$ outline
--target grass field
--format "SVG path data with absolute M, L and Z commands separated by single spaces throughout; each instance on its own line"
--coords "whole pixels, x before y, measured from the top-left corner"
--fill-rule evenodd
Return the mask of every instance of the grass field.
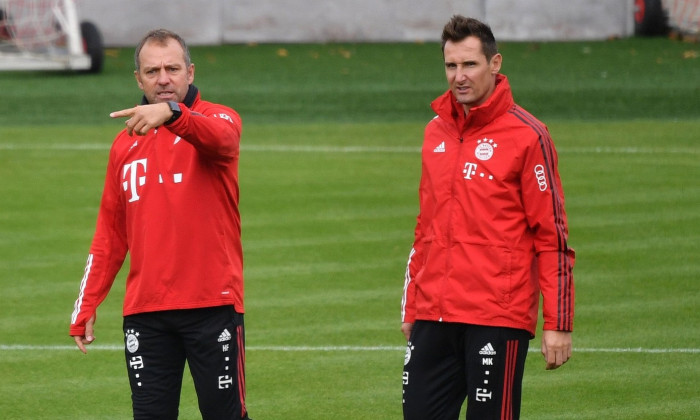
M 446 88 L 436 44 L 331 44 L 193 47 L 197 83 L 206 98 L 237 108 L 245 121 L 240 171 L 245 258 L 248 404 L 254 420 L 303 419 L 400 419 L 403 340 L 399 330 L 399 307 L 404 268 L 416 214 L 422 128 L 432 116 L 428 103 Z M 577 309 L 574 358 L 561 370 L 545 372 L 538 339 L 532 340 L 524 381 L 522 419 L 700 419 L 700 167 L 700 47 L 657 38 L 578 43 L 510 43 L 500 46 L 517 100 L 548 124 L 557 144 L 570 224 L 570 242 L 576 250 Z M 96 342 L 86 357 L 73 348 L 67 328 L 97 214 L 109 144 L 122 124 L 106 117 L 110 111 L 135 104 L 140 98 L 132 76 L 131 49 L 109 50 L 104 74 L 0 73 L 0 403 L 1 419 L 122 419 L 130 417 L 130 399 L 122 351 L 121 316 L 123 273 L 99 312 Z M 181 419 L 198 419 L 196 398 L 189 378 L 182 393 Z

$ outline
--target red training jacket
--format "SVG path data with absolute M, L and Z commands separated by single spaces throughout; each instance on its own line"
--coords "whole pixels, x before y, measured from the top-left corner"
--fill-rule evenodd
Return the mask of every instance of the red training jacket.
M 156 311 L 234 305 L 238 312 L 243 312 L 243 271 L 239 201 L 238 171 L 241 119 L 235 111 L 227 107 L 201 100 L 199 92 L 191 85 L 185 103 L 180 104 L 182 115 L 173 123 L 150 131 L 144 136 L 129 136 L 125 130 L 118 134 L 111 148 L 103 193 L 94 236 L 71 320 L 70 335 L 84 335 L 86 323 L 107 295 L 128 251 L 130 260 L 123 311 L 124 315 Z
M 543 297 L 544 330 L 571 331 L 573 327 L 574 301 L 573 269 L 575 254 L 567 243 L 568 232 L 563 193 L 557 167 L 557 155 L 547 127 L 514 103 L 507 77 L 498 74 L 494 93 L 484 104 L 471 109 L 466 116 L 450 91 L 437 98 L 431 105 L 437 116 L 426 126 L 422 151 L 422 174 L 419 189 L 420 212 L 417 218 L 414 243 L 408 260 L 402 303 L 402 321 L 428 320 L 525 329 L 535 336 L 540 292 Z

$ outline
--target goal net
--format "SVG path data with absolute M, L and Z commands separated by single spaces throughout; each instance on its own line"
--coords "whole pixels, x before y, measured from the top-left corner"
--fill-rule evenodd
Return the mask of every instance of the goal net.
M 54 69 L 100 71 L 102 63 L 102 44 L 101 37 L 94 24 L 87 22 L 78 22 L 76 9 L 72 0 L 0 0 L 0 70 L 50 70 Z
M 681 33 L 692 35 L 700 35 L 700 0 L 664 0 L 663 4 L 666 9 L 670 26 L 675 30 Z

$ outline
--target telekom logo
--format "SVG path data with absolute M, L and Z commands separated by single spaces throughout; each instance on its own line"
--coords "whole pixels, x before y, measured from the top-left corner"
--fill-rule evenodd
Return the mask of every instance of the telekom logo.
M 139 201 L 139 197 L 137 187 L 143 186 L 146 181 L 146 175 L 147 159 L 141 159 L 137 160 L 125 165 L 124 164 L 122 180 L 123 178 L 123 187 L 124 191 L 130 191 L 131 195 L 129 202 Z
M 463 171 L 465 179 L 472 180 L 472 176 L 476 174 L 477 164 L 468 162 L 466 162 Z

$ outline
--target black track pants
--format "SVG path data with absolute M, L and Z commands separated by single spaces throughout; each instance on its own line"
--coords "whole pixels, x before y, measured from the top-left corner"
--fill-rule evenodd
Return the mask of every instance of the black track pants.
M 463 403 L 467 400 L 467 420 L 519 420 L 522 379 L 530 336 L 526 330 L 424 321 L 418 321 L 414 324 L 406 352 L 403 376 L 403 411 L 405 420 L 457 420 Z
M 153 312 L 126 316 L 124 322 L 126 364 L 131 388 L 134 419 L 177 419 L 184 366 L 187 361 L 195 385 L 200 411 L 204 420 L 234 419 L 248 419 L 245 404 L 245 364 L 243 315 L 235 312 L 233 306 L 222 306 L 209 308 Z

